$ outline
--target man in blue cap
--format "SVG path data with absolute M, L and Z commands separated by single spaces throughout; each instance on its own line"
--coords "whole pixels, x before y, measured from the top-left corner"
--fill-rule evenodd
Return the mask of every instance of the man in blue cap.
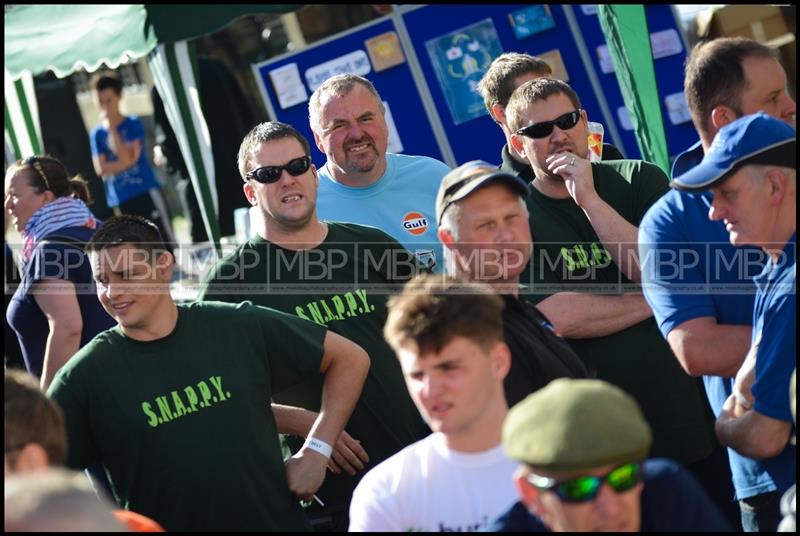
M 789 442 L 792 420 L 788 395 L 790 377 L 796 361 L 796 131 L 790 126 L 760 111 L 736 120 L 720 129 L 699 165 L 673 180 L 673 187 L 688 191 L 712 190 L 713 198 L 709 218 L 714 221 L 723 220 L 733 246 L 756 245 L 769 256 L 765 268 L 755 279 L 757 289 L 750 350 L 734 381 L 734 391 L 725 402 L 716 423 L 718 439 L 744 456 L 762 461 L 781 494 L 794 482 L 796 447 Z
M 732 390 L 733 378 L 743 362 L 750 345 L 755 289 L 753 279 L 763 268 L 766 257 L 761 249 L 754 247 L 736 248 L 730 244 L 723 222 L 709 220 L 707 215 L 711 205 L 711 192 L 691 193 L 673 189 L 653 204 L 640 223 L 638 236 L 643 290 L 663 336 L 669 343 L 674 355 L 688 374 L 702 377 L 709 403 L 717 417 Z M 762 111 L 795 127 L 796 104 L 786 91 L 787 77 L 773 50 L 753 40 L 738 37 L 716 39 L 700 44 L 693 49 L 687 61 L 684 87 L 688 105 L 700 141 L 677 157 L 673 165 L 672 177 L 682 175 L 700 162 L 719 129 L 741 116 Z M 739 515 L 745 531 L 774 531 L 779 521 L 778 496 L 773 482 L 759 461 L 741 456 L 732 449 L 720 449 L 715 454 L 718 465 L 729 464 L 729 477 L 712 472 L 721 470 L 712 464 L 705 482 L 716 482 L 710 490 L 715 501 L 733 522 Z M 739 508 L 731 504 L 732 483 Z

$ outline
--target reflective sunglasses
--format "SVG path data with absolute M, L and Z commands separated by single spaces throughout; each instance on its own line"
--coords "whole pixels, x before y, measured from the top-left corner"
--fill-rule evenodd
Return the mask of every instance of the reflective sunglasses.
M 308 171 L 311 161 L 310 156 L 305 156 L 293 159 L 281 166 L 266 166 L 260 167 L 249 172 L 246 176 L 247 179 L 253 179 L 261 183 L 266 184 L 277 182 L 279 180 L 284 169 L 292 176 L 298 176 Z
M 531 474 L 527 475 L 527 480 L 530 484 L 539 489 L 552 491 L 563 501 L 573 503 L 580 503 L 595 500 L 604 481 L 617 493 L 622 493 L 631 489 L 641 480 L 641 469 L 639 463 L 628 463 L 615 468 L 605 475 L 599 476 L 582 476 L 559 482 L 552 478 Z
M 558 126 L 562 131 L 571 129 L 577 124 L 581 117 L 582 109 L 577 109 L 573 111 L 562 115 L 551 121 L 547 121 L 538 123 L 534 123 L 517 131 L 517 134 L 536 139 L 549 136 L 553 131 L 554 126 Z

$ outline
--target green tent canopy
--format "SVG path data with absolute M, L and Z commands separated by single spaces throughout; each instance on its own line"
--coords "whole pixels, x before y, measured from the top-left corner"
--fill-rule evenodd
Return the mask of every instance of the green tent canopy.
M 219 248 L 220 238 L 213 164 L 208 128 L 200 108 L 195 50 L 189 40 L 218 30 L 240 16 L 261 12 L 282 13 L 292 11 L 300 5 L 19 5 L 6 9 L 5 16 L 5 127 L 17 159 L 43 151 L 31 76 L 51 71 L 62 78 L 81 68 L 93 72 L 104 65 L 114 69 L 123 63 L 146 57 L 153 73 L 155 84 L 164 102 L 168 118 L 175 132 L 202 210 L 207 234 Z

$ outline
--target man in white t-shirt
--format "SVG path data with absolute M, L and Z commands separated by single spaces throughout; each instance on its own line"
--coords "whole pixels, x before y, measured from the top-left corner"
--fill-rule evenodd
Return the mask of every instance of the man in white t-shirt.
M 418 277 L 407 284 L 402 293 L 391 298 L 384 335 L 397 354 L 411 397 L 434 433 L 400 451 L 368 472 L 355 489 L 350 508 L 350 531 L 478 531 L 513 504 L 517 498 L 512 479 L 516 464 L 506 456 L 501 445 L 501 425 L 508 411 L 502 382 L 510 367 L 510 350 L 504 342 L 501 315 L 504 302 L 488 286 L 428 275 Z

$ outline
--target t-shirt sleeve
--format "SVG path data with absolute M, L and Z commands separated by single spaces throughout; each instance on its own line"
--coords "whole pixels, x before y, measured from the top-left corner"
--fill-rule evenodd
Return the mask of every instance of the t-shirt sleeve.
M 235 285 L 243 283 L 243 278 L 237 276 L 237 261 L 226 257 L 218 261 L 207 273 L 203 279 L 196 301 L 220 301 L 234 303 L 243 301 L 247 299 L 246 293 L 241 293 L 237 300 Z
M 794 294 L 787 294 L 782 297 L 777 305 L 766 311 L 756 358 L 756 379 L 751 390 L 755 399 L 754 409 L 762 414 L 775 419 L 792 422 L 789 395 L 789 385 L 792 372 L 796 366 L 796 300 Z
M 397 501 L 391 495 L 390 486 L 380 478 L 384 474 L 379 470 L 374 470 L 366 474 L 359 483 L 353 493 L 349 513 L 349 532 L 400 532 L 406 530 L 401 525 L 396 512 L 391 508 Z M 389 494 L 389 500 L 387 500 L 387 494 Z
M 245 302 L 237 307 L 246 311 L 246 315 L 255 324 L 254 328 L 263 338 L 267 350 L 273 394 L 296 384 L 310 376 L 319 373 L 324 351 L 324 342 L 327 332 L 326 328 L 315 323 L 272 309 Z
M 666 174 L 658 167 L 650 163 L 642 161 L 640 164 L 640 168 L 637 179 L 634 185 L 634 218 L 637 225 L 641 222 L 645 214 L 650 207 L 669 190 L 669 180 Z
M 143 145 L 145 141 L 145 134 L 143 125 L 141 121 L 138 117 L 130 117 L 130 127 L 128 131 L 128 138 L 124 141 L 129 142 L 136 140 L 141 141 Z
M 666 338 L 669 332 L 682 323 L 696 318 L 716 316 L 713 300 L 708 293 L 702 291 L 705 278 L 697 263 L 685 257 L 694 254 L 696 245 L 691 243 L 686 239 L 683 222 L 672 218 L 665 218 L 658 203 L 646 214 L 639 227 L 638 236 L 638 244 L 643 292 L 648 303 L 651 307 L 662 335 Z
M 90 424 L 88 402 L 89 394 L 85 389 L 85 380 L 80 379 L 80 374 L 71 367 L 65 367 L 59 371 L 47 391 L 47 396 L 57 402 L 64 414 L 67 434 L 68 448 L 66 466 L 80 470 L 100 460 L 99 453 L 93 440 Z M 72 361 L 80 356 L 81 350 L 72 357 Z
M 77 280 L 79 267 L 86 261 L 85 254 L 77 247 L 54 243 L 58 239 L 48 240 L 36 249 L 30 260 L 29 270 L 30 282 L 34 283 L 46 279 L 54 279 L 69 280 L 76 284 Z
M 92 155 L 94 157 L 98 157 L 100 154 L 105 152 L 103 146 L 104 144 L 102 139 L 103 135 L 102 129 L 96 128 L 90 133 L 90 143 Z

